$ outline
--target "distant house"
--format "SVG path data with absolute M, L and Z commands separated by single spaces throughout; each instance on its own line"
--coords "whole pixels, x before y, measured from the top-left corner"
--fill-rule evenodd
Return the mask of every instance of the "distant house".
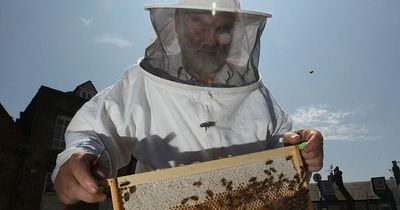
M 20 170 L 19 176 L 22 180 L 17 184 L 16 191 L 16 205 L 15 209 L 33 210 L 44 209 L 63 209 L 62 205 L 56 198 L 50 178 L 51 173 L 55 165 L 57 155 L 65 148 L 64 133 L 71 119 L 80 108 L 86 102 L 98 92 L 90 80 L 76 87 L 74 91 L 65 92 L 50 88 L 42 85 L 26 109 L 20 113 L 20 118 L 16 120 L 16 124 L 20 127 L 23 134 L 27 138 L 24 144 L 25 154 Z
M 383 177 L 377 177 L 375 178 L 371 178 L 371 181 L 348 182 L 343 184 L 349 194 L 350 194 L 351 198 L 347 198 L 339 187 L 335 184 L 327 180 L 322 181 L 318 184 L 312 183 L 309 186 L 311 198 L 312 199 L 315 210 L 393 210 L 400 209 L 400 191 L 396 184 L 395 180 L 391 179 L 387 180 Z
M 11 116 L 7 112 L 0 103 L 0 169 L 0 209 L 14 209 L 12 208 L 15 204 L 16 200 L 15 186 L 21 177 L 18 176 L 21 163 L 23 157 L 21 151 L 23 151 L 20 145 L 24 142 L 24 137 L 20 131 L 16 126 Z
M 41 86 L 29 104 L 24 111 L 20 113 L 20 116 L 15 123 L 0 103 L 0 164 L 1 168 L 0 173 L 0 210 L 6 209 L 27 210 L 51 210 L 64 209 L 64 205 L 59 201 L 53 188 L 53 184 L 50 178 L 52 172 L 55 166 L 56 159 L 58 154 L 65 149 L 65 143 L 64 134 L 69 123 L 77 111 L 90 99 L 98 93 L 91 80 L 79 85 L 72 91 L 65 92 L 44 86 Z M 83 203 L 68 206 L 68 210 L 75 210 L 79 209 L 92 210 L 105 210 L 112 209 L 112 204 L 109 198 L 107 201 L 99 204 L 87 204 Z M 133 158 L 130 164 L 118 171 L 119 176 L 133 174 L 136 161 Z

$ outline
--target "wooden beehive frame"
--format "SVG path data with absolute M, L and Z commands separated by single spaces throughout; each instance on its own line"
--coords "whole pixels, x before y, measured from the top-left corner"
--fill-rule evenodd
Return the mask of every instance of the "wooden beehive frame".
M 139 186 L 150 185 L 155 186 L 155 184 L 167 180 L 177 180 L 183 177 L 192 177 L 206 173 L 211 174 L 215 171 L 220 171 L 231 169 L 232 167 L 239 168 L 260 161 L 267 165 L 277 158 L 289 160 L 293 166 L 290 166 L 296 175 L 295 176 L 299 177 L 298 182 L 299 186 L 295 189 L 307 189 L 305 192 L 306 204 L 304 209 L 312 209 L 311 199 L 308 193 L 307 185 L 305 181 L 305 174 L 302 161 L 299 150 L 297 146 L 290 146 L 277 149 L 254 153 L 235 157 L 231 157 L 207 162 L 199 163 L 161 170 L 127 176 L 110 179 L 108 180 L 111 190 L 114 210 L 125 210 L 129 204 L 128 199 L 124 200 L 124 196 L 130 196 L 130 194 L 134 194 Z M 186 203 L 190 197 L 184 198 L 187 195 L 182 195 L 180 200 L 175 202 L 184 206 L 184 209 L 192 209 L 186 206 Z M 281 167 L 273 170 L 277 175 Z M 180 208 L 176 208 L 166 207 L 166 209 L 182 209 Z M 193 187 L 191 183 L 183 186 Z M 282 180 L 282 175 L 278 178 Z M 158 192 L 161 194 L 166 192 Z M 270 208 L 262 208 L 266 210 Z M 210 197 L 210 195 L 206 196 L 204 197 Z

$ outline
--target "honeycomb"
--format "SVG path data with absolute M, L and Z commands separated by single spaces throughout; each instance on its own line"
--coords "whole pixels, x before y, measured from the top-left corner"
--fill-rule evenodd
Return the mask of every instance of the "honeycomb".
M 300 154 L 297 148 L 293 146 L 258 153 L 195 164 L 140 174 L 117 178 L 109 181 L 113 192 L 114 209 L 119 210 L 148 209 L 195 210 L 199 209 L 208 210 L 216 209 L 221 210 L 242 209 L 250 210 L 313 209 L 310 199 L 306 182 L 306 174 L 302 164 Z

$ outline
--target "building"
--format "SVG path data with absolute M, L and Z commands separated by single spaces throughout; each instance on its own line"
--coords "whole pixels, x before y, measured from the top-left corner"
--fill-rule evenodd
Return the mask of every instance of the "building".
M 24 137 L 20 131 L 15 124 L 11 116 L 7 112 L 0 103 L 0 169 L 0 209 L 12 209 L 12 206 L 14 206 L 16 201 L 15 187 L 18 180 L 17 179 L 23 156 L 20 156 L 20 152 L 22 148 L 19 147 L 24 140 Z
M 368 181 L 363 181 L 343 183 L 334 179 L 339 176 L 334 176 L 335 178 L 324 180 L 314 180 L 318 183 L 311 183 L 309 186 L 311 199 L 315 210 L 393 210 L 400 209 L 400 190 L 397 185 L 395 180 L 393 179 L 386 180 L 385 177 L 375 177 Z M 341 178 L 341 172 L 340 174 L 339 178 Z
M 15 209 L 27 210 L 50 209 L 63 209 L 62 205 L 56 198 L 50 178 L 51 173 L 55 165 L 56 156 L 65 148 L 64 133 L 70 121 L 79 108 L 93 96 L 98 92 L 90 80 L 76 87 L 74 91 L 65 92 L 53 89 L 42 85 L 26 109 L 20 113 L 20 118 L 16 120 L 16 123 L 27 140 L 23 144 L 24 151 L 22 157 L 22 162 L 18 176 L 18 183 L 16 183 L 16 196 Z
M 14 122 L 0 103 L 0 164 L 1 168 L 0 173 L 0 209 L 21 210 L 45 210 L 64 209 L 64 205 L 59 201 L 54 191 L 52 182 L 50 177 L 54 167 L 58 153 L 65 149 L 65 145 L 64 134 L 67 127 L 72 118 L 81 107 L 85 103 L 98 92 L 90 80 L 76 87 L 73 91 L 64 92 L 45 86 L 41 86 L 25 110 L 20 113 L 20 117 Z M 77 210 L 81 209 L 90 210 L 103 210 L 112 209 L 112 204 L 109 198 L 107 201 L 99 204 L 91 204 L 81 203 L 76 205 L 68 206 L 68 210 Z M 118 171 L 119 176 L 133 174 L 136 161 L 132 158 L 131 163 Z

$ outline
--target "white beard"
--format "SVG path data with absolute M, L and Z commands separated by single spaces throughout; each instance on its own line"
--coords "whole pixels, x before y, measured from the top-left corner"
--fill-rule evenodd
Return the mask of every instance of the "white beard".
M 216 72 L 222 67 L 226 60 L 225 56 L 221 56 L 221 55 L 213 57 L 205 55 L 200 55 L 195 51 L 190 50 L 186 52 L 183 56 L 184 62 L 186 66 L 184 66 L 190 70 L 188 71 L 195 71 L 200 74 L 212 74 Z

